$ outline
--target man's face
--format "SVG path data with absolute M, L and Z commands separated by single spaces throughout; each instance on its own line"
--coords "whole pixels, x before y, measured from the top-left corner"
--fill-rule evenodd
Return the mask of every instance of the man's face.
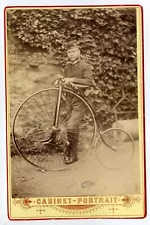
M 67 51 L 67 56 L 69 60 L 73 62 L 74 61 L 78 60 L 80 57 L 80 50 L 77 48 L 72 48 Z

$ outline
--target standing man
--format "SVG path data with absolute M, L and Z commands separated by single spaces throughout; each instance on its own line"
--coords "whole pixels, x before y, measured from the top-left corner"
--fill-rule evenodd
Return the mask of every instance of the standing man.
M 69 61 L 69 63 L 68 64 L 64 70 L 64 80 L 65 84 L 66 84 L 70 83 L 83 85 L 90 86 L 93 84 L 93 76 L 92 67 L 84 61 L 81 59 L 79 46 L 74 42 L 68 44 L 67 53 L 67 57 Z M 68 121 L 67 130 L 68 145 L 65 151 L 64 158 L 64 162 L 67 164 L 72 163 L 78 160 L 78 155 L 77 151 L 78 151 L 77 147 L 78 143 L 79 129 L 78 129 L 84 114 L 83 114 L 85 106 L 75 97 L 71 98 L 73 99 L 67 99 L 68 102 L 69 100 L 70 110 L 70 117 Z

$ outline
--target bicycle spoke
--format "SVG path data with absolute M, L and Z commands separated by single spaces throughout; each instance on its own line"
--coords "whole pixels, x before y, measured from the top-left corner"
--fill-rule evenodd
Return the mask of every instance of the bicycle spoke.
M 38 118 L 39 121 L 39 115 L 40 115 L 42 122 L 43 120 L 43 113 L 41 112 L 41 108 L 39 113 L 39 109 L 37 112 L 36 107 L 36 105 L 34 108 L 34 104 L 31 104 L 30 108 L 32 111 L 33 114 L 34 112 L 35 117 Z M 34 99 L 32 101 L 37 104 Z M 28 107 L 29 109 L 29 106 Z M 34 110 L 33 111 L 33 109 L 34 109 Z M 36 114 L 35 115 L 35 113 L 36 113 Z
M 45 113 L 42 109 L 38 102 L 36 102 L 38 101 L 34 99 L 34 100 L 40 109 L 44 116 Z M 48 119 L 49 121 L 49 116 Z
M 68 120 L 71 114 L 70 110 L 71 112 L 70 107 L 69 105 L 68 109 L 69 108 L 67 111 L 66 115 L 68 115 L 66 119 L 65 117 L 63 121 L 63 118 L 61 119 L 60 124 L 63 124 L 61 123 L 65 124 Z M 80 110 L 80 114 L 84 114 L 84 113 L 87 109 L 88 108 L 84 108 L 81 112 Z M 70 113 L 69 114 L 69 112 L 70 112 Z
M 35 133 L 31 135 L 30 133 L 30 137 L 39 135 L 44 134 L 45 134 L 45 131 L 42 131 Z
M 43 100 L 44 106 L 45 107 L 49 120 L 51 116 L 50 114 L 49 116 L 48 108 L 47 110 L 46 104 L 43 98 L 43 96 L 41 96 L 42 102 Z M 42 94 L 43 94 L 43 93 L 42 92 Z
M 65 124 L 68 120 L 71 115 L 71 113 L 69 114 L 70 113 L 65 113 L 69 115 L 65 118 L 65 116 L 62 117 L 59 123 L 60 124 Z M 63 119 L 64 117 L 64 121 Z M 69 112 L 69 111 L 68 110 L 68 112 Z
M 62 123 L 67 122 L 70 116 L 70 114 L 65 120 L 60 123 Z M 73 122 L 77 122 L 82 121 L 82 117 L 81 119 L 76 120 Z M 80 115 L 81 115 L 81 114 L 80 113 Z

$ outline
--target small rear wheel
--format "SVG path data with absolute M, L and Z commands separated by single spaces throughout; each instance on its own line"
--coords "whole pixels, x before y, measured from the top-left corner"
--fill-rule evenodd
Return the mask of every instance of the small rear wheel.
M 135 148 L 134 141 L 131 135 L 129 134 L 125 131 L 121 129 L 117 128 L 111 128 L 101 133 L 96 142 L 96 154 L 101 164 L 106 167 L 110 169 L 120 169 L 126 167 L 124 166 L 128 166 L 128 164 L 132 159 L 134 155 L 134 150 Z

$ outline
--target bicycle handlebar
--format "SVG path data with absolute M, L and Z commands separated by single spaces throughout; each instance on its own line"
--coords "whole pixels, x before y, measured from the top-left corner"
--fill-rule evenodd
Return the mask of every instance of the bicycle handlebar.
M 67 86 L 71 86 L 71 87 L 76 89 L 77 88 L 85 88 L 90 87 L 88 85 L 73 83 L 74 82 L 70 82 L 66 84 L 65 83 L 65 79 L 63 77 L 59 77 L 61 78 L 58 78 L 58 86 L 59 84 L 67 87 Z

